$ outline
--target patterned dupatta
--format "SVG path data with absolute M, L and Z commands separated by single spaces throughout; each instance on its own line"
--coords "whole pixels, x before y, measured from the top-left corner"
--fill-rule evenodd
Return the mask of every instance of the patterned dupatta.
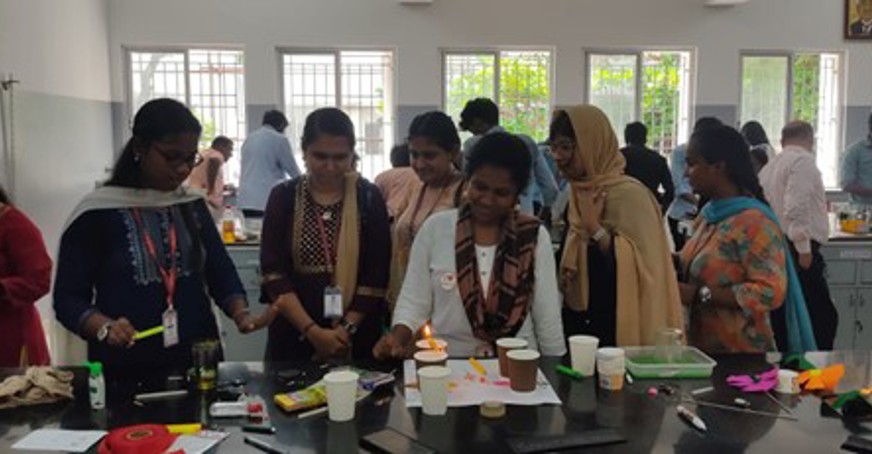
M 483 294 L 476 255 L 470 205 L 466 203 L 459 208 L 456 230 L 455 251 L 458 287 L 462 301 L 475 337 L 488 342 L 493 342 L 500 337 L 515 336 L 526 318 L 535 284 L 534 262 L 540 222 L 534 218 L 515 212 L 502 224 L 501 237 L 497 249 L 487 296 Z

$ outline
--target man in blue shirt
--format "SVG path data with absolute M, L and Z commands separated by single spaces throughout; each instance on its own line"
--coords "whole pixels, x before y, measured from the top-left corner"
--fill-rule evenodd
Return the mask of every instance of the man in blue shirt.
M 287 179 L 297 177 L 301 173 L 295 160 L 287 137 L 283 134 L 288 125 L 288 121 L 283 113 L 277 110 L 270 110 L 263 115 L 262 127 L 250 134 L 243 144 L 240 152 L 241 156 L 241 173 L 239 187 L 238 205 L 245 217 L 251 217 L 262 218 L 270 192 L 275 185 Z
M 543 154 L 532 138 L 523 134 L 515 134 L 525 143 L 532 157 L 531 179 L 529 183 L 520 196 L 520 212 L 531 215 L 539 215 L 538 210 L 545 208 L 550 208 L 557 196 L 558 190 L 556 181 Z M 507 132 L 499 124 L 499 111 L 497 105 L 491 100 L 487 98 L 477 98 L 467 102 L 460 115 L 461 119 L 459 125 L 462 130 L 471 132 L 474 136 L 466 140 L 463 146 L 464 164 L 465 166 L 465 157 L 483 135 L 495 132 Z
M 686 161 L 687 143 L 675 147 L 671 153 L 671 173 L 675 190 L 675 196 L 667 212 L 668 221 L 676 252 L 681 250 L 686 240 L 685 235 L 679 231 L 679 221 L 693 218 L 697 212 L 697 200 L 686 174 L 687 166 Z M 698 119 L 694 126 L 693 133 L 724 125 L 721 121 L 714 117 L 703 117 Z
M 868 132 L 867 137 L 851 145 L 845 152 L 841 163 L 840 186 L 844 191 L 849 193 L 853 202 L 872 206 L 872 112 L 868 120 Z

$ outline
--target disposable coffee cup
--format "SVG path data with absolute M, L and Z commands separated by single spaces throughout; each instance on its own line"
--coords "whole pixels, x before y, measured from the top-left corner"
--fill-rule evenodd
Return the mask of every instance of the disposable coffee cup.
M 446 352 L 442 351 L 424 350 L 415 353 L 413 356 L 416 366 L 416 370 L 428 366 L 445 366 L 447 361 L 448 356 Z
M 511 350 L 524 349 L 528 348 L 528 343 L 526 340 L 519 338 L 501 338 L 496 341 L 498 356 L 499 372 L 502 377 L 509 377 L 508 360 L 506 353 Z
M 426 339 L 421 339 L 415 342 L 416 347 L 417 351 L 430 350 L 434 350 L 445 351 L 447 348 L 447 343 L 444 339 L 439 339 L 433 338 L 433 345 Z M 436 349 L 432 348 L 435 344 Z
M 418 376 L 419 388 L 422 399 L 422 410 L 425 415 L 440 416 L 445 415 L 447 411 L 448 382 L 451 371 L 448 367 L 440 366 L 426 366 L 418 369 Z
M 600 387 L 606 390 L 613 391 L 619 391 L 623 388 L 625 371 L 625 359 L 624 350 L 620 348 L 601 348 L 597 350 L 596 359 L 596 366 L 598 374 L 598 382 Z
M 798 394 L 799 392 L 798 373 L 792 370 L 782 369 L 778 373 L 778 381 L 776 389 L 777 392 L 785 394 Z
M 588 377 L 593 376 L 595 371 L 596 355 L 599 340 L 597 337 L 585 335 L 575 335 L 568 338 L 569 343 L 572 369 L 578 371 L 584 376 Z
M 330 421 L 341 422 L 348 421 L 354 418 L 358 385 L 359 374 L 351 371 L 337 371 L 326 374 L 323 379 L 325 383 L 328 405 L 328 413 Z
M 508 359 L 510 387 L 513 391 L 520 392 L 531 392 L 535 390 L 537 383 L 539 352 L 528 349 L 509 350 L 506 355 Z

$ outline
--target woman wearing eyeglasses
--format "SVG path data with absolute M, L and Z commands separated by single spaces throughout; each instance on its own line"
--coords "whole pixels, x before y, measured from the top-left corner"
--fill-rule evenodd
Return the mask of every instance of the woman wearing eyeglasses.
M 387 284 L 391 245 L 386 206 L 377 187 L 350 170 L 354 154 L 355 136 L 352 122 L 346 114 L 335 108 L 321 108 L 307 116 L 301 140 L 306 174 L 274 187 L 267 202 L 262 233 L 261 264 L 263 279 L 261 299 L 278 307 L 282 315 L 271 322 L 265 358 L 269 361 L 324 360 L 351 357 L 355 359 L 371 357 L 372 348 L 378 338 L 386 310 L 384 299 Z
M 57 319 L 69 330 L 87 340 L 89 360 L 103 362 L 108 377 L 137 377 L 185 372 L 191 363 L 191 344 L 198 339 L 218 338 L 218 330 L 212 310 L 212 300 L 234 321 L 241 332 L 249 332 L 268 324 L 275 312 L 268 310 L 256 318 L 250 315 L 242 284 L 218 234 L 202 195 L 189 194 L 180 186 L 200 160 L 197 145 L 201 129 L 199 122 L 185 106 L 171 99 L 157 99 L 147 103 L 136 113 L 132 134 L 105 185 L 86 196 L 75 209 L 65 227 L 61 240 L 54 294 L 54 307 Z M 154 328 L 161 332 L 150 337 L 136 339 L 138 334 Z
M 434 214 L 458 207 L 463 197 L 465 188 L 464 179 L 455 164 L 460 152 L 460 140 L 455 124 L 447 114 L 437 111 L 432 111 L 417 116 L 411 123 L 407 140 L 411 165 L 420 180 L 414 187 L 405 203 L 398 209 L 393 231 L 394 256 L 391 265 L 391 277 L 389 291 L 389 301 L 395 301 L 403 281 L 413 241 L 418 231 L 426 220 Z

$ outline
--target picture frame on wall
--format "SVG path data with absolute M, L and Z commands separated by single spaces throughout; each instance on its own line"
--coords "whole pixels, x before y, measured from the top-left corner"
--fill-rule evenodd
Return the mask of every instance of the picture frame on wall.
M 872 40 L 872 0 L 845 0 L 845 12 L 844 35 L 846 40 Z

